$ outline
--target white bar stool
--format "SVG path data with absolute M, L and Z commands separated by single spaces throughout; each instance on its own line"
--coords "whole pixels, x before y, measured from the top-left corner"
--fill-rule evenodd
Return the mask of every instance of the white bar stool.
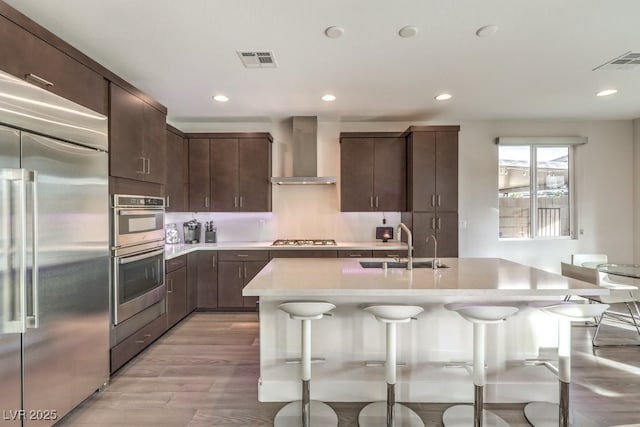
M 324 301 L 291 301 L 280 304 L 278 308 L 288 314 L 292 320 L 301 320 L 302 325 L 301 342 L 301 366 L 302 400 L 289 403 L 279 410 L 274 419 L 274 427 L 309 427 L 313 426 L 324 427 L 337 426 L 338 422 L 337 416 L 334 410 L 323 402 L 310 400 L 311 358 L 311 321 L 320 319 L 331 310 L 335 308 L 335 305 Z
M 525 418 L 535 427 L 552 426 L 566 427 L 570 425 L 581 426 L 586 426 L 590 423 L 579 424 L 569 412 L 569 387 L 571 380 L 571 321 L 588 321 L 597 316 L 601 316 L 603 312 L 609 308 L 609 304 L 582 304 L 569 301 L 563 302 L 547 302 L 535 302 L 530 304 L 531 307 L 536 308 L 558 317 L 558 366 L 557 373 L 559 380 L 559 404 L 547 402 L 533 402 L 526 405 L 524 409 Z
M 397 354 L 396 327 L 398 323 L 408 323 L 417 315 L 423 311 L 423 307 L 404 305 L 371 305 L 364 308 L 364 310 L 373 314 L 378 321 L 386 324 L 386 350 L 385 371 L 387 387 L 387 402 L 374 402 L 367 405 L 361 410 L 358 416 L 358 426 L 363 427 L 375 426 L 380 427 L 424 427 L 423 421 L 413 410 L 403 405 L 396 403 L 395 396 Z
M 443 423 L 445 427 L 492 426 L 508 426 L 507 422 L 495 414 L 484 409 L 484 387 L 486 383 L 485 358 L 486 324 L 503 322 L 507 318 L 515 314 L 519 309 L 515 306 L 478 303 L 454 303 L 443 306 L 448 310 L 456 312 L 465 319 L 473 323 L 473 366 L 474 400 L 473 405 L 457 405 L 449 407 L 443 414 Z

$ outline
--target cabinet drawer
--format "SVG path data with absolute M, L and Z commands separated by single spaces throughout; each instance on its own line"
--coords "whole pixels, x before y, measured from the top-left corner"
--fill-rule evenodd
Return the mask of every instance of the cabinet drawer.
M 183 267 L 186 267 L 187 262 L 187 258 L 186 254 L 178 257 L 168 260 L 165 261 L 165 273 L 168 273 Z
M 357 258 L 361 257 L 364 258 L 368 257 L 372 257 L 372 250 L 340 250 L 338 253 L 338 257 L 343 258 Z
M 401 250 L 373 250 L 372 252 L 372 256 L 377 258 L 386 257 L 392 258 L 397 257 L 406 257 L 407 255 L 407 249 L 403 249 Z
M 167 320 L 166 313 L 162 315 L 143 327 L 135 333 L 111 349 L 111 373 L 113 373 L 125 364 L 137 354 L 151 344 L 165 332 L 167 327 Z
M 290 249 L 286 250 L 276 250 L 270 251 L 270 259 L 277 258 L 336 258 L 338 254 L 336 250 L 321 250 L 299 249 Z
M 269 257 L 268 252 L 270 251 L 260 250 L 233 250 L 231 251 L 219 251 L 218 257 L 220 261 L 268 261 Z

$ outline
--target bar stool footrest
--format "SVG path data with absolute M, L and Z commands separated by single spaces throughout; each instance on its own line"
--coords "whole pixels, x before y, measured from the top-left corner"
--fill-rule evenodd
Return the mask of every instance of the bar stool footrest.
M 387 401 L 372 402 L 366 406 L 359 412 L 358 419 L 358 427 L 387 427 Z M 404 405 L 396 403 L 394 406 L 394 426 L 411 427 L 424 427 L 425 425 L 421 418 L 411 409 Z
M 442 418 L 444 427 L 468 427 L 474 425 L 474 409 L 473 405 L 457 405 L 447 408 L 444 413 Z M 508 423 L 500 417 L 493 413 L 487 410 L 483 410 L 483 420 L 482 427 L 509 427 Z M 558 425 L 556 420 L 556 427 Z
M 385 361 L 365 361 L 365 366 L 368 367 L 384 367 L 386 363 Z M 405 366 L 408 365 L 404 362 L 398 362 L 397 361 L 396 366 Z
M 285 364 L 301 364 L 301 358 L 287 358 L 289 359 L 285 359 Z M 311 358 L 311 360 L 310 360 L 312 364 L 325 362 L 326 360 L 327 359 L 320 357 L 316 357 L 318 358 Z
M 325 403 L 320 401 L 312 400 L 310 403 L 310 427 L 338 427 L 338 419 L 336 413 L 330 406 Z M 302 401 L 294 401 L 281 408 L 274 418 L 274 427 L 300 427 L 302 424 Z

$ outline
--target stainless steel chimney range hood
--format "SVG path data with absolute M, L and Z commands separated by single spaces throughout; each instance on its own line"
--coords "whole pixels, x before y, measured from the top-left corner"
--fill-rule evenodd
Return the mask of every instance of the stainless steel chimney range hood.
M 321 177 L 317 175 L 317 117 L 313 116 L 298 116 L 292 118 L 292 125 L 293 129 L 292 136 L 293 169 L 293 176 L 281 177 L 271 177 L 271 183 L 281 185 L 319 185 L 336 184 L 336 176 L 327 176 Z

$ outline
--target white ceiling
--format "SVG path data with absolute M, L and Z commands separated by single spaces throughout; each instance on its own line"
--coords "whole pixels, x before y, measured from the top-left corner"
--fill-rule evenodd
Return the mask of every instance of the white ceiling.
M 628 0 L 272 0 L 4 0 L 168 107 L 170 121 L 175 124 L 192 121 L 268 121 L 296 115 L 316 115 L 325 120 L 358 121 L 427 121 L 452 122 L 480 119 L 631 119 L 640 118 L 640 66 L 631 70 L 592 70 L 627 51 L 640 51 L 640 0 Z M 278 68 L 244 69 L 235 51 L 240 50 L 273 51 Z M 490 38 L 476 37 L 476 29 L 489 24 L 499 25 L 499 31 Z M 324 28 L 333 25 L 344 27 L 344 35 L 336 40 L 325 37 Z M 418 26 L 418 34 L 412 38 L 399 38 L 397 30 L 406 25 Z M 615 95 L 598 99 L 594 93 L 611 87 L 620 91 Z M 434 101 L 435 94 L 448 91 L 454 98 L 445 102 Z M 231 100 L 223 104 L 211 100 L 214 93 L 226 94 Z M 336 94 L 337 100 L 331 104 L 319 100 L 324 93 Z

